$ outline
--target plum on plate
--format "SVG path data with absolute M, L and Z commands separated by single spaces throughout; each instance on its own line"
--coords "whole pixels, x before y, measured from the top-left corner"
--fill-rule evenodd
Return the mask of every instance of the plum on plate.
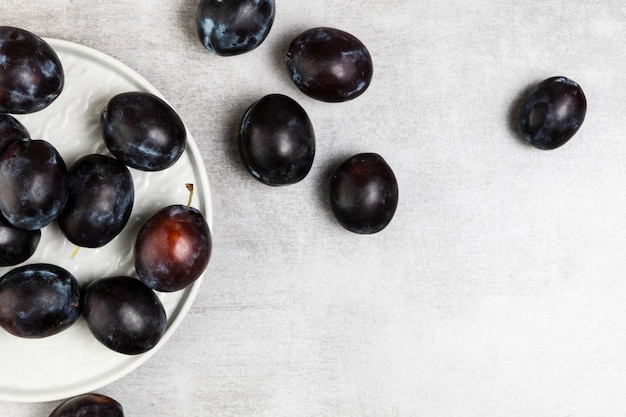
M 0 79 L 0 113 L 22 114 L 35 112 L 43 109 L 50 105 L 61 93 L 64 87 L 65 77 L 61 61 L 54 50 L 47 42 L 37 35 L 24 29 L 10 26 L 0 26 L 0 71 L 2 75 Z
M 150 93 L 137 91 L 132 91 L 118 94 L 111 98 L 101 116 L 101 130 L 104 141 L 111 154 L 130 167 L 145 171 L 157 171 L 165 169 L 173 165 L 180 157 L 184 151 L 186 144 L 186 129 L 181 119 L 174 109 L 162 99 Z
M 204 215 L 197 209 L 188 205 L 175 204 L 162 208 L 155 213 L 141 226 L 135 242 L 134 253 L 135 269 L 139 278 L 154 290 L 162 292 L 171 292 L 183 289 L 191 284 L 199 278 L 206 268 L 210 259 L 212 248 L 212 238 L 210 230 Z M 192 186 L 188 183 L 188 189 L 193 190 Z
M 16 228 L 9 223 L 4 217 L 0 215 L 0 266 L 13 266 L 28 260 L 35 252 L 39 244 L 41 237 L 41 230 L 24 230 Z
M 80 287 L 75 277 L 65 269 L 51 264 L 43 263 L 35 263 L 14 268 L 0 278 L 0 326 L 13 335 L 25 338 L 42 338 L 57 334 L 71 326 L 80 317 Z
M 141 281 L 135 278 L 126 276 L 114 276 L 95 280 L 86 287 L 83 302 L 83 315 L 90 331 L 98 341 L 108 348 L 123 354 L 134 355 L 146 352 L 158 344 L 166 329 L 166 313 L 163 305 L 155 293 Z
M 111 156 L 99 154 L 90 154 L 81 158 L 72 165 L 69 170 L 69 196 L 64 209 L 57 220 L 60 230 L 71 242 L 78 246 L 93 248 L 104 246 L 119 234 L 127 224 L 130 217 L 134 201 L 134 186 L 131 174 L 126 165 Z
M 30 134 L 24 125 L 11 115 L 6 113 L 4 114 L 0 114 L 0 156 L 6 148 L 14 142 L 21 139 L 30 139 Z
M 69 192 L 69 178 L 66 165 L 62 157 L 55 147 L 45 140 L 23 139 L 12 143 L 0 157 L 0 213 L 15 227 L 26 230 L 35 230 L 40 229 L 49 224 L 57 218 L 65 206 Z

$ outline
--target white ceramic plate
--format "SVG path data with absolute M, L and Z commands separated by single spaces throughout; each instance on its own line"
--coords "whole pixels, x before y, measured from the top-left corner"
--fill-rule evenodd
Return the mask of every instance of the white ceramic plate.
M 0 328 L 0 401 L 38 402 L 57 400 L 100 388 L 122 377 L 138 367 L 157 351 L 172 335 L 186 314 L 198 291 L 202 277 L 185 290 L 173 293 L 159 293 L 167 313 L 168 323 L 165 335 L 157 346 L 144 354 L 133 356 L 119 354 L 104 347 L 90 333 L 82 317 L 70 328 L 54 336 L 40 339 L 24 339 L 12 336 Z M 65 84 L 63 92 L 48 108 L 33 114 L 16 116 L 30 132 L 32 139 L 46 139 L 59 150 L 68 167 L 81 156 L 91 153 L 109 153 L 99 132 L 99 118 L 109 99 L 116 94 L 128 91 L 146 91 L 164 98 L 155 88 L 138 74 L 115 59 L 87 47 L 55 39 L 46 39 L 59 55 L 65 71 Z M 170 168 L 157 172 L 144 172 L 131 169 L 135 185 L 135 203 L 129 224 L 121 234 L 102 248 L 94 249 L 82 248 L 72 257 L 75 247 L 64 238 L 54 223 L 42 230 L 41 242 L 34 256 L 25 263 L 42 262 L 54 263 L 68 270 L 83 284 L 99 277 L 119 275 L 134 275 L 132 255 L 135 236 L 141 224 L 160 207 L 171 204 L 185 204 L 189 195 L 184 183 L 193 183 L 195 187 L 193 205 L 204 213 L 212 230 L 212 211 L 209 184 L 201 156 L 188 130 L 187 148 L 181 158 Z M 11 268 L 0 268 L 2 274 Z

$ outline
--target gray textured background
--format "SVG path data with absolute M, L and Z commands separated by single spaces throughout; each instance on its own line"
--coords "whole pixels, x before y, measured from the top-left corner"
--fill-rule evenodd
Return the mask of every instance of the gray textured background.
M 133 373 L 98 391 L 120 400 L 129 417 L 167 416 L 278 417 L 622 416 L 626 415 L 626 164 L 626 47 L 626 7 L 621 1 L 412 1 L 277 1 L 277 17 L 269 37 L 257 51 L 224 59 L 207 53 L 196 38 L 194 24 L 196 1 L 49 0 L 44 2 L 0 1 L 1 24 L 19 26 L 41 35 L 80 43 L 111 55 L 143 75 L 173 104 L 191 131 L 204 157 L 211 185 L 214 208 L 214 253 L 199 295 L 178 332 L 152 359 Z M 234 141 L 237 124 L 245 108 L 262 95 L 279 92 L 297 99 L 308 112 L 316 129 L 318 150 L 313 170 L 301 184 L 273 189 L 254 181 L 240 165 Z M 371 51 L 376 69 L 370 90 L 354 101 L 340 104 L 319 103 L 302 95 L 288 78 L 281 59 L 290 40 L 302 30 L 321 25 L 342 28 L 359 37 Z M 345 157 L 367 150 L 383 155 L 398 176 L 401 202 L 390 227 L 374 236 L 353 235 L 336 225 L 325 197 L 330 170 Z M 590 106 L 581 131 L 565 146 L 553 152 L 540 152 L 522 143 L 512 128 L 512 110 L 522 91 L 535 82 L 554 75 L 567 75 L 582 84 Z M 58 402 L 39 404 L 0 403 L 0 415 L 11 417 L 46 417 Z

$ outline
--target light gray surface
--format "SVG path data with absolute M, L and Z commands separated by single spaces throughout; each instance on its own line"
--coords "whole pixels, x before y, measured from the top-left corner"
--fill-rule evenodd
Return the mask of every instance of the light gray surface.
M 50 0 L 45 2 L 1 1 L 2 24 L 22 27 L 41 35 L 80 43 L 111 55 L 140 73 L 168 98 L 194 135 L 205 161 L 213 193 L 215 250 L 199 295 L 178 332 L 150 361 L 129 375 L 98 391 L 120 400 L 129 417 L 190 416 L 248 417 L 396 416 L 626 416 L 626 164 L 626 47 L 626 7 L 622 2 L 468 1 L 278 1 L 276 21 L 267 41 L 255 52 L 227 59 L 211 55 L 197 42 L 194 26 L 195 1 Z M 245 108 L 261 95 L 278 92 L 293 96 L 307 109 L 316 129 L 318 150 L 313 170 L 301 184 L 272 189 L 257 182 L 241 167 L 234 142 L 237 124 Z M 281 58 L 294 35 L 313 26 L 333 26 L 352 32 L 369 47 L 376 68 L 371 88 L 355 101 L 339 104 L 320 103 L 303 96 L 288 79 Z M 381 153 L 394 169 L 399 181 L 401 202 L 391 225 L 378 235 L 360 236 L 344 231 L 334 220 L 325 197 L 329 172 L 340 160 L 363 150 Z M 589 102 L 588 116 L 580 132 L 565 146 L 549 153 L 524 145 L 512 128 L 513 109 L 520 94 L 531 84 L 552 75 L 566 75 L 581 83 Z M 46 417 L 58 402 L 39 404 L 0 403 L 0 415 L 15 417 Z

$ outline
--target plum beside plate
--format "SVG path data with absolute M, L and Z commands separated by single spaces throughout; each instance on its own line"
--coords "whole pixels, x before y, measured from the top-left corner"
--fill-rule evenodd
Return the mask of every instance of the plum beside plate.
M 318 27 L 304 31 L 293 39 L 285 55 L 284 59 L 290 78 L 301 91 L 312 98 L 327 102 L 344 102 L 354 99 L 364 93 L 369 86 L 373 75 L 373 64 L 371 54 L 365 45 L 355 36 L 347 32 L 335 28 L 325 27 Z
M 166 331 L 158 346 L 143 354 L 130 356 L 120 354 L 105 347 L 93 337 L 82 319 L 60 334 L 36 341 L 18 338 L 5 332 L 0 332 L 0 354 L 12 360 L 4 362 L 0 376 L 0 401 L 38 402 L 53 401 L 96 390 L 128 374 L 154 355 L 176 330 L 186 314 L 195 298 L 202 281 L 202 277 L 189 287 L 177 293 L 159 294 L 168 316 Z M 146 91 L 164 98 L 149 82 L 128 67 L 111 57 L 84 46 L 61 40 L 47 39 L 62 61 L 65 72 L 65 86 L 62 94 L 48 107 L 38 112 L 15 117 L 30 131 L 32 137 L 46 138 L 55 145 L 69 166 L 82 156 L 93 153 L 108 153 L 99 131 L 99 117 L 110 97 L 126 91 Z M 175 165 L 163 171 L 155 172 L 131 171 L 135 184 L 135 203 L 127 228 L 104 247 L 96 249 L 83 248 L 72 258 L 76 246 L 64 238 L 56 225 L 44 229 L 37 251 L 28 262 L 53 262 L 69 271 L 83 284 L 103 276 L 128 275 L 133 273 L 132 250 L 135 235 L 141 223 L 159 207 L 188 201 L 188 192 L 185 183 L 193 183 L 195 188 L 194 206 L 204 213 L 208 223 L 212 226 L 212 212 L 209 182 L 197 145 L 188 132 L 186 150 Z M 5 273 L 9 268 L 0 268 L 0 273 Z
M 538 84 L 523 104 L 519 115 L 520 130 L 525 140 L 535 147 L 542 150 L 553 150 L 563 145 L 571 139 L 579 129 L 584 121 L 587 109 L 587 101 L 584 93 L 579 84 L 568 78 L 561 76 L 555 76 L 547 79 Z
M 275 15 L 275 0 L 231 0 L 225 2 L 221 0 L 200 0 L 196 13 L 196 26 L 198 35 L 201 42 L 206 49 L 220 56 L 230 56 L 239 55 L 253 50 L 260 46 L 267 37 L 273 24 Z

